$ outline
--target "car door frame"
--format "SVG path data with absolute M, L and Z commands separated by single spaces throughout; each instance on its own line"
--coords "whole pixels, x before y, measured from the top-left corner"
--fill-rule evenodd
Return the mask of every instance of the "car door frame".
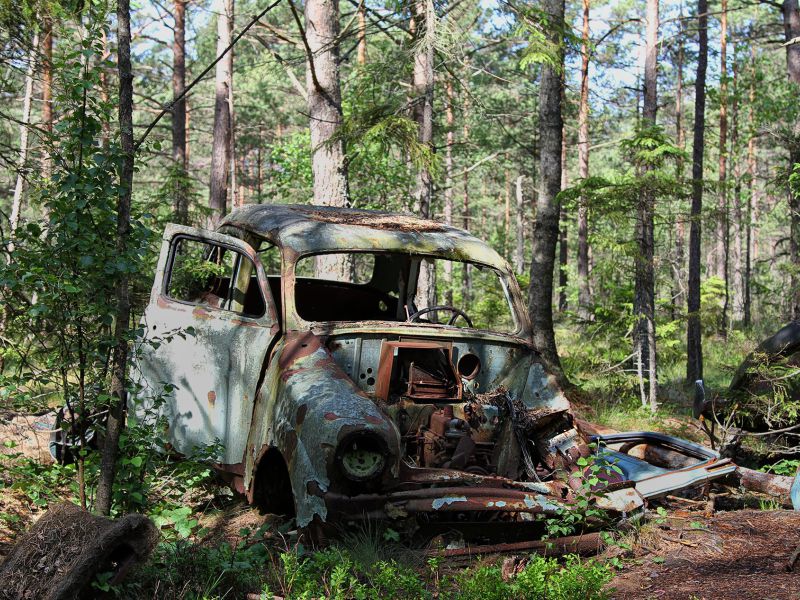
M 144 339 L 139 349 L 138 377 L 152 389 L 167 388 L 168 392 L 157 414 L 166 417 L 169 441 L 179 453 L 188 454 L 196 447 L 212 444 L 217 440 L 224 445 L 218 458 L 221 466 L 234 468 L 242 463 L 256 395 L 262 378 L 268 349 L 280 335 L 280 322 L 265 272 L 256 251 L 250 244 L 235 236 L 182 225 L 170 224 L 165 231 L 149 303 L 142 318 L 144 336 L 168 335 L 166 343 Z M 258 284 L 265 306 L 264 315 L 254 317 L 230 310 L 172 298 L 167 294 L 175 246 L 182 238 L 224 247 L 240 254 L 253 263 Z M 133 410 L 141 418 L 154 405 L 145 400 Z M 176 326 L 173 331 L 167 326 L 171 323 Z

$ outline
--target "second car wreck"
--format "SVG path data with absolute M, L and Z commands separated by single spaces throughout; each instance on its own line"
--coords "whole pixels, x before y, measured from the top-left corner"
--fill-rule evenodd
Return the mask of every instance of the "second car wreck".
M 308 206 L 249 206 L 232 212 L 214 233 L 173 224 L 167 230 L 143 326 L 156 343 L 144 344 L 133 373 L 141 387 L 131 411 L 143 419 L 155 409 L 167 419 L 171 444 L 181 454 L 218 440 L 223 448 L 218 465 L 237 490 L 268 511 L 295 513 L 299 527 L 346 518 L 399 518 L 415 515 L 443 524 L 474 522 L 519 523 L 562 510 L 575 500 L 592 442 L 578 428 L 569 403 L 537 355 L 519 286 L 508 263 L 485 243 L 458 229 L 404 215 Z M 736 466 L 706 448 L 657 433 L 635 433 L 596 437 L 598 460 L 617 466 L 595 501 L 620 514 L 640 507 L 645 500 L 703 484 L 731 473 Z M 467 283 L 460 294 L 446 293 L 432 281 L 480 281 L 481 298 L 471 298 Z M 166 383 L 174 387 L 162 405 L 156 397 Z

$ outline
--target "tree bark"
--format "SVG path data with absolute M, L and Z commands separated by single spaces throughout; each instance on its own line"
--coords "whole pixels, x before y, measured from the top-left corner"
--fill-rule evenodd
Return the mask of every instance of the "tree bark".
M 337 134 L 343 122 L 343 113 L 341 98 L 339 38 L 340 31 L 338 0 L 307 0 L 304 8 L 305 30 L 300 22 L 294 4 L 289 3 L 305 43 L 307 56 L 306 82 L 312 157 L 313 203 L 324 206 L 345 207 L 350 205 L 347 161 L 344 142 Z M 320 256 L 315 260 L 315 273 L 317 277 L 352 278 L 353 262 L 337 257 Z
M 731 114 L 731 145 L 729 157 L 733 178 L 733 192 L 731 200 L 733 216 L 729 238 L 729 254 L 730 258 L 729 265 L 730 277 L 732 281 L 729 305 L 732 324 L 742 322 L 743 276 L 743 215 L 741 198 L 742 186 L 742 178 L 741 159 L 739 149 L 740 140 L 739 95 L 739 72 L 734 31 L 733 36 Z
M 43 128 L 48 134 L 52 134 L 53 130 L 52 89 L 53 78 L 52 65 L 53 38 L 52 31 L 52 18 L 48 15 L 44 17 L 43 26 L 42 55 L 42 124 Z M 52 160 L 49 151 L 45 151 L 42 158 L 42 165 L 43 175 L 45 179 L 49 179 L 52 171 Z
M 655 200 L 653 191 L 646 186 L 640 197 L 637 209 L 636 231 L 638 246 L 638 254 L 635 261 L 634 317 L 635 318 L 634 339 L 634 352 L 640 367 L 640 387 L 643 404 L 648 404 L 653 412 L 657 407 L 657 374 L 655 332 L 655 288 L 654 265 L 654 210 Z M 659 23 L 659 0 L 647 0 L 646 17 L 646 39 L 642 123 L 643 129 L 654 127 L 656 123 L 657 107 L 657 42 Z M 644 167 L 643 173 L 651 167 Z M 645 390 L 645 373 L 647 386 Z
M 111 397 L 106 428 L 106 434 L 101 462 L 101 469 L 96 498 L 96 510 L 101 514 L 108 515 L 111 507 L 120 433 L 124 426 L 124 418 L 127 399 L 126 383 L 128 352 L 128 336 L 130 315 L 129 276 L 125 270 L 118 273 L 115 287 L 116 309 L 114 332 L 115 346 L 113 352 L 111 390 Z M 120 191 L 117 200 L 116 250 L 120 258 L 127 256 L 130 231 L 130 215 L 134 162 L 133 111 L 133 78 L 130 56 L 130 45 L 131 41 L 129 0 L 117 0 L 118 42 L 119 112 L 120 143 L 123 156 L 119 171 Z
M 185 16 L 186 0 L 174 0 L 173 8 L 174 24 L 172 89 L 173 95 L 174 103 L 172 109 L 172 158 L 178 177 L 177 185 L 174 186 L 174 211 L 176 222 L 183 224 L 188 224 L 188 191 L 184 185 L 187 167 L 186 156 L 186 100 L 182 98 L 185 88 Z
M 418 127 L 418 142 L 433 151 L 433 106 L 434 84 L 434 53 L 435 17 L 433 0 L 415 0 L 413 5 L 414 15 L 415 48 L 412 92 L 413 96 L 413 115 Z M 423 218 L 430 218 L 433 192 L 433 179 L 429 166 L 424 163 L 417 171 L 414 199 L 414 211 Z M 435 302 L 435 290 L 434 273 L 427 261 L 421 264 L 417 287 L 418 306 L 433 306 Z
M 445 116 L 447 132 L 446 136 L 445 159 L 444 215 L 445 224 L 449 226 L 453 225 L 453 203 L 454 189 L 453 166 L 453 156 L 452 152 L 455 141 L 454 124 L 455 124 L 453 107 L 454 97 L 453 81 L 449 78 L 446 85 L 446 97 Z M 453 305 L 453 292 L 452 261 L 445 261 L 444 266 L 445 289 L 444 300 L 447 305 Z
M 231 135 L 230 90 L 229 85 L 232 79 L 233 65 L 233 51 L 232 49 L 216 64 L 215 77 L 215 97 L 209 201 L 211 212 L 208 228 L 215 229 L 227 211 L 229 179 Z M 217 0 L 217 54 L 218 56 L 231 44 L 233 23 L 233 0 Z
M 17 169 L 16 180 L 10 217 L 10 236 L 13 240 L 19 223 L 23 197 L 27 183 L 26 174 L 28 157 L 29 133 L 33 92 L 33 82 L 38 52 L 39 36 L 37 30 L 34 34 L 28 58 L 28 64 L 25 79 L 25 88 L 20 126 L 20 144 L 19 161 Z M 9 249 L 13 250 L 13 241 Z
M 462 216 L 463 229 L 470 232 L 471 228 L 470 186 L 469 171 L 465 169 L 463 173 Z M 471 265 L 464 263 L 462 273 L 462 306 L 468 306 L 472 298 L 472 288 Z M 463 140 L 462 144 L 466 148 L 468 147 L 469 135 L 470 132 L 468 118 L 470 106 L 469 100 L 469 96 L 465 96 L 463 111 L 463 122 L 462 134 Z
M 367 59 L 366 23 L 366 8 L 363 0 L 360 0 L 357 11 L 358 25 L 358 36 L 357 63 L 360 65 L 366 65 Z
M 567 310 L 568 306 L 567 289 L 568 281 L 568 275 L 567 271 L 568 263 L 568 226 L 564 209 L 561 206 L 559 219 L 560 225 L 559 235 L 558 288 L 558 308 L 559 312 L 563 312 Z M 568 187 L 566 126 L 562 125 L 562 132 L 561 163 L 561 190 L 563 191 Z M 562 107 L 566 102 L 563 85 L 562 83 Z
M 307 58 L 308 64 L 306 80 L 308 97 L 312 153 L 313 195 L 315 204 L 343 207 L 349 205 L 349 194 L 346 157 L 343 141 L 335 136 L 343 121 L 339 69 L 339 9 L 338 0 L 308 0 L 305 6 L 305 33 L 310 54 Z
M 511 178 L 509 169 L 507 167 L 504 171 L 505 186 L 504 187 L 504 226 L 503 249 L 503 258 L 510 259 L 510 237 L 511 215 Z M 508 161 L 508 155 L 506 152 L 505 160 Z
M 590 40 L 590 0 L 583 0 L 583 18 L 581 54 L 582 58 L 579 113 L 578 148 L 579 177 L 584 180 L 589 177 L 589 161 L 590 157 L 589 142 L 589 92 Z M 577 227 L 578 244 L 577 251 L 578 305 L 578 317 L 588 321 L 592 316 L 591 305 L 592 303 L 589 278 L 588 208 L 586 195 L 581 195 L 578 208 Z
M 800 263 L 800 190 L 793 190 L 789 189 L 790 224 L 789 239 L 791 271 L 790 282 L 791 290 L 789 300 L 790 318 L 794 320 L 800 319 L 800 274 L 798 270 Z M 800 8 L 798 0 L 784 0 L 782 9 L 783 14 L 785 37 L 787 42 L 800 38 Z M 790 81 L 800 87 L 800 43 L 795 42 L 786 46 L 787 60 L 787 70 Z M 789 150 L 789 172 L 791 173 L 795 165 L 800 164 L 800 120 L 795 123 Z
M 748 186 L 745 224 L 745 252 L 743 282 L 743 324 L 745 328 L 750 328 L 752 320 L 751 288 L 752 248 L 752 231 L 754 196 L 756 188 L 756 175 L 757 169 L 755 147 L 756 138 L 755 131 L 755 117 L 754 110 L 756 98 L 755 91 L 755 78 L 756 74 L 755 59 L 755 45 L 750 46 L 750 75 L 748 115 L 748 145 L 747 156 Z
M 529 311 L 533 328 L 534 343 L 549 370 L 560 380 L 565 380 L 556 346 L 553 323 L 553 289 L 555 256 L 559 232 L 560 203 L 557 196 L 561 185 L 561 154 L 563 122 L 561 100 L 562 78 L 558 70 L 549 65 L 543 65 L 540 86 L 539 121 L 540 139 L 540 167 L 541 181 L 532 235 L 532 254 L 530 274 Z M 565 0 L 544 0 L 542 6 L 549 23 L 547 34 L 552 42 L 558 44 L 559 67 L 563 68 L 563 50 L 562 37 L 564 25 Z
M 720 46 L 720 91 L 719 135 L 718 190 L 717 221 L 715 261 L 715 274 L 724 281 L 725 296 L 719 329 L 720 333 L 725 336 L 727 329 L 729 302 L 729 266 L 728 262 L 729 248 L 729 212 L 727 188 L 727 173 L 728 151 L 727 143 L 728 125 L 727 104 L 728 100 L 727 65 L 727 0 L 721 0 L 721 12 L 720 25 L 721 29 Z
M 516 243 L 513 261 L 516 273 L 522 273 L 524 269 L 524 242 L 525 220 L 525 207 L 523 189 L 523 183 L 524 177 L 521 175 L 516 178 L 515 185 L 516 207 L 515 213 L 516 229 Z
M 672 269 L 673 276 L 671 306 L 673 320 L 677 320 L 684 299 L 685 255 L 685 222 L 683 212 L 679 210 L 676 218 L 675 227 L 674 253 Z M 684 41 L 685 29 L 683 25 L 683 10 L 680 14 L 681 23 L 679 31 L 678 50 L 676 62 L 677 78 L 675 107 L 676 123 L 676 144 L 681 150 L 685 150 L 685 136 L 683 120 L 683 76 L 685 54 L 684 47 Z M 684 180 L 684 160 L 679 156 L 676 162 L 676 175 L 679 182 Z
M 689 264 L 687 302 L 688 317 L 687 328 L 687 382 L 691 383 L 703 377 L 703 363 L 700 315 L 700 267 L 701 253 L 703 174 L 706 89 L 705 91 L 708 50 L 708 37 L 707 22 L 708 0 L 698 0 L 699 47 L 695 88 L 695 108 L 693 134 L 692 194 L 689 251 Z

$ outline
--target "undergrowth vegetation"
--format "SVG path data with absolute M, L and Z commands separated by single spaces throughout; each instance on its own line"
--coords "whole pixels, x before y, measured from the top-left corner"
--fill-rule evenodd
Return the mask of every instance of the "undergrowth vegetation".
M 132 582 L 114 590 L 120 598 L 165 597 L 184 599 L 239 597 L 255 592 L 267 600 L 275 596 L 300 600 L 327 598 L 339 600 L 352 599 L 423 599 L 428 598 L 478 600 L 528 599 L 533 600 L 599 600 L 611 596 L 605 588 L 612 577 L 612 569 L 596 561 L 570 556 L 562 563 L 553 558 L 535 556 L 515 575 L 503 575 L 502 567 L 494 562 L 463 570 L 444 570 L 438 559 L 430 559 L 424 566 L 393 559 L 365 562 L 356 558 L 358 550 L 344 547 L 332 547 L 318 552 L 307 552 L 302 546 L 276 551 L 259 542 L 254 542 L 249 536 L 234 545 L 226 543 L 216 546 L 184 542 L 162 544 L 153 560 L 136 574 Z

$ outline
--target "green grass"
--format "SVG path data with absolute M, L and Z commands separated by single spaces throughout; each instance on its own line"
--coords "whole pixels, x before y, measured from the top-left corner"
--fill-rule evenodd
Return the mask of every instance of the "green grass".
M 642 406 L 635 365 L 631 357 L 630 341 L 608 324 L 593 324 L 585 326 L 566 323 L 558 326 L 556 332 L 557 342 L 563 365 L 570 380 L 581 389 L 576 395 L 578 410 L 588 420 L 619 430 L 653 430 L 701 441 L 704 436 L 693 423 L 691 406 L 694 396 L 694 385 L 685 382 L 686 358 L 684 332 L 675 329 L 672 339 L 660 339 L 661 347 L 665 348 L 659 359 L 659 409 L 655 415 Z M 736 369 L 761 338 L 761 334 L 732 331 L 726 340 L 716 336 L 706 336 L 703 341 L 704 361 L 704 380 L 707 393 L 724 393 Z

